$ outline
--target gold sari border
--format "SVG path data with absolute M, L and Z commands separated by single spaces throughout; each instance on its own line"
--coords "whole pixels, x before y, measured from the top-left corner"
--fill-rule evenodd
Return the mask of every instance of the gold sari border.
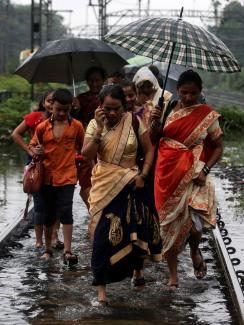
M 152 254 L 151 257 L 152 255 L 152 260 L 155 262 L 161 262 L 162 260 L 162 253 L 158 253 L 160 254 Z
M 132 244 L 129 244 L 111 257 L 110 260 L 111 265 L 113 265 L 127 255 L 132 251 Z
M 134 243 L 133 244 L 140 247 L 141 249 L 146 250 L 148 249 L 148 243 L 145 242 L 140 239 L 136 239 L 138 240 Z
M 123 177 L 113 188 L 99 203 L 98 201 L 94 207 L 95 208 L 90 209 L 90 215 L 93 217 L 95 215 L 110 203 L 131 180 L 137 175 L 138 171 L 136 170 L 127 169 L 129 170 L 127 172 Z
M 120 162 L 124 152 L 128 139 L 132 123 L 132 115 L 131 113 L 127 113 L 123 121 L 123 126 L 117 149 L 111 163 L 118 165 Z

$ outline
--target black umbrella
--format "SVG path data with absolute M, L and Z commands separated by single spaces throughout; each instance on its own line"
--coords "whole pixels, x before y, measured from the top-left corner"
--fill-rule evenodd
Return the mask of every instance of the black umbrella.
M 107 44 L 102 41 L 97 39 L 75 38 L 66 39 L 51 41 L 44 44 L 33 54 L 29 57 L 16 69 L 15 73 L 26 79 L 31 83 L 42 82 L 55 82 L 75 85 L 73 83 L 84 80 L 87 69 L 93 66 L 102 67 L 108 75 L 119 69 L 127 63 L 125 59 L 115 51 Z

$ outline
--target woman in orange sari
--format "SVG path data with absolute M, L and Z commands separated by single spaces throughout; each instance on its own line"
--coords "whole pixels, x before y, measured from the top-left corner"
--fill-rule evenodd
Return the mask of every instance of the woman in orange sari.
M 203 227 L 214 227 L 216 222 L 216 203 L 214 187 L 208 175 L 212 166 L 218 161 L 221 156 L 223 149 L 221 136 L 222 132 L 219 125 L 218 119 L 220 115 L 207 105 L 197 103 L 202 89 L 202 81 L 199 75 L 190 69 L 181 74 L 178 81 L 177 88 L 179 100 L 166 119 L 163 131 L 159 123 L 151 123 L 151 134 L 153 138 L 160 136 L 155 174 L 155 202 L 163 232 L 163 256 L 167 261 L 170 274 L 168 284 L 169 288 L 176 289 L 178 285 L 177 266 L 177 256 L 187 242 L 189 242 L 195 277 L 200 279 L 205 276 L 207 268 L 199 247 Z M 156 107 L 151 114 L 151 118 L 156 121 L 161 117 L 161 113 Z

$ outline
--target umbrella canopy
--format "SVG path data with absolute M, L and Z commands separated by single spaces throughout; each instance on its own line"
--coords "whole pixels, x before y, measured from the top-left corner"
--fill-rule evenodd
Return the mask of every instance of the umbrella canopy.
M 42 82 L 54 82 L 70 84 L 75 82 L 84 80 L 87 69 L 93 66 L 97 66 L 102 68 L 109 74 L 110 74 L 119 69 L 128 62 L 107 44 L 102 41 L 95 39 L 68 38 L 67 39 L 51 41 L 44 44 L 34 53 L 29 57 L 16 69 L 15 73 L 26 79 L 31 83 Z
M 150 57 L 154 61 L 158 61 L 171 62 L 180 65 L 211 71 L 222 72 L 236 72 L 241 70 L 237 61 L 233 55 L 223 42 L 214 35 L 206 30 L 200 27 L 184 21 L 180 19 L 166 18 L 148 18 L 128 24 L 124 27 L 111 32 L 105 36 L 105 40 L 110 43 L 119 45 L 139 55 Z

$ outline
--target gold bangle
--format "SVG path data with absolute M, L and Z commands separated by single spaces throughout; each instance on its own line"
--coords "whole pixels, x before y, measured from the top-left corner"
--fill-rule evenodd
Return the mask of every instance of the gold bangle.
M 150 125 L 150 128 L 154 130 L 155 129 L 159 128 L 160 126 L 160 122 L 155 120 L 153 120 Z
M 145 181 L 147 178 L 149 176 L 143 173 L 140 173 L 139 176 L 141 176 Z
M 101 142 L 101 137 L 98 137 L 94 136 L 91 141 L 96 144 L 99 145 Z

